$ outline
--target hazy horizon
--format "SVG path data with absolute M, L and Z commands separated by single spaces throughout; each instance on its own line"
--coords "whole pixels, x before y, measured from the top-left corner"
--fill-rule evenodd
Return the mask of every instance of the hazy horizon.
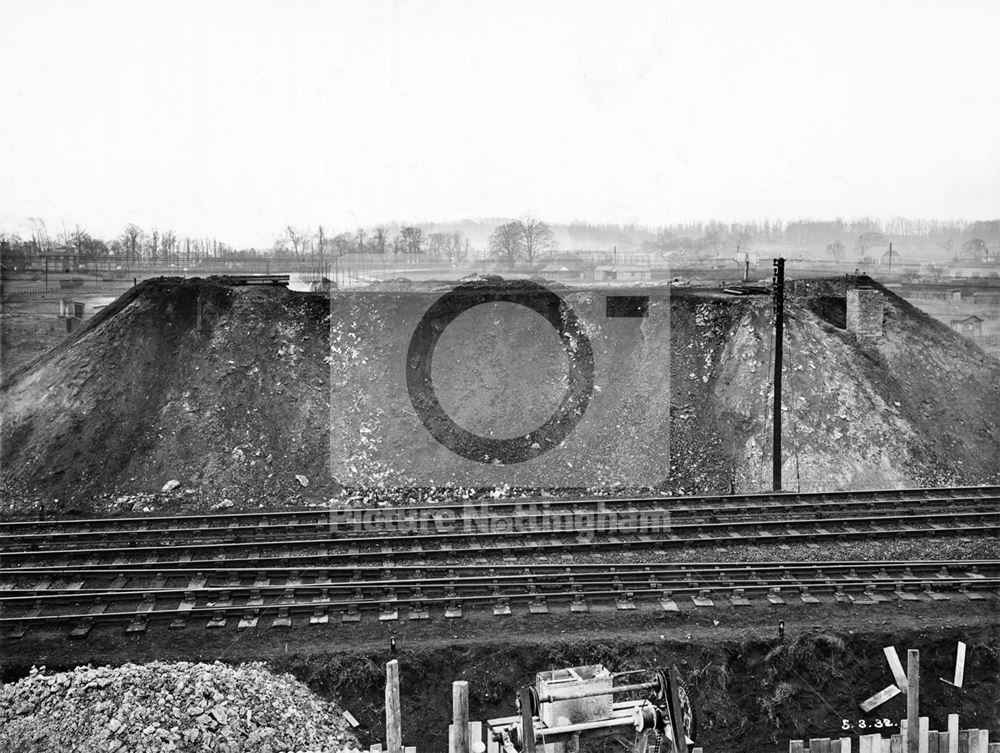
M 0 73 L 0 229 L 28 234 L 30 216 L 45 219 L 51 236 L 78 225 L 99 237 L 115 237 L 127 222 L 225 241 L 236 247 L 269 247 L 287 224 L 342 231 L 397 221 L 440 224 L 532 214 L 552 223 L 661 227 L 683 222 L 921 217 L 963 222 L 996 217 L 1000 201 L 1000 89 L 992 78 L 1000 5 L 983 2 L 773 2 L 751 5 L 728 0 L 699 4 L 644 2 L 621 8 L 604 2 L 477 4 L 454 2 L 286 3 L 238 2 L 125 3 L 12 0 L 0 36 L 7 60 Z

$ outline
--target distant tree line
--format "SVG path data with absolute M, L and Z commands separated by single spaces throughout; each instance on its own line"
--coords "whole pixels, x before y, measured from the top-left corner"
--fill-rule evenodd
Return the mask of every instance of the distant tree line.
M 31 218 L 27 236 L 0 231 L 0 256 L 7 268 L 30 264 L 44 256 L 75 257 L 81 265 L 96 262 L 108 268 L 144 265 L 165 268 L 197 267 L 205 259 L 228 261 L 282 257 L 321 267 L 354 255 L 418 259 L 438 263 L 459 264 L 485 254 L 507 266 L 533 264 L 557 251 L 556 235 L 567 240 L 567 251 L 595 249 L 606 251 L 615 245 L 645 253 L 672 255 L 690 259 L 715 258 L 769 244 L 801 245 L 824 250 L 830 259 L 863 258 L 895 239 L 935 244 L 950 259 L 994 262 L 1000 259 L 1000 219 L 966 223 L 898 218 L 884 221 L 871 218 L 793 221 L 765 220 L 737 223 L 715 221 L 680 223 L 659 227 L 576 222 L 565 225 L 552 225 L 531 215 L 517 219 L 501 218 L 440 223 L 390 223 L 348 231 L 328 231 L 322 224 L 310 229 L 287 225 L 270 247 L 239 249 L 220 240 L 179 234 L 170 228 L 142 227 L 129 222 L 116 237 L 101 238 L 78 226 L 51 234 L 41 218 Z
M 377 226 L 371 230 L 360 228 L 353 232 L 341 232 L 330 236 L 320 224 L 315 232 L 289 225 L 271 247 L 270 252 L 276 255 L 286 255 L 298 259 L 305 258 L 332 261 L 353 254 L 370 254 L 388 256 L 422 256 L 431 260 L 458 263 L 470 257 L 472 253 L 470 241 L 461 232 L 426 232 L 420 226 L 408 225 L 396 229 L 383 225 Z

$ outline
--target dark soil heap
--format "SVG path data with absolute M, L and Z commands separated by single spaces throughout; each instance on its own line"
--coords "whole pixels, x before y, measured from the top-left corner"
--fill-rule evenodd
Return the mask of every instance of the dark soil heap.
M 769 486 L 771 307 L 767 296 L 732 297 L 706 290 L 634 289 L 650 298 L 649 316 L 640 320 L 604 318 L 605 291 L 574 289 L 559 291 L 580 318 L 594 345 L 597 385 L 585 416 L 542 467 L 478 463 L 458 457 L 436 442 L 419 423 L 405 388 L 407 346 L 417 321 L 449 284 L 327 295 L 295 293 L 279 287 L 233 286 L 222 280 L 159 279 L 136 286 L 56 348 L 7 377 L 0 393 L 3 487 L 8 499 L 138 499 L 153 506 L 297 504 L 326 501 L 348 487 L 392 489 L 433 486 L 651 487 L 678 494 L 759 490 Z M 865 344 L 844 328 L 842 283 L 804 287 L 788 300 L 783 403 L 785 488 L 801 490 L 986 483 L 1000 478 L 1000 362 L 885 289 L 885 337 Z M 517 381 L 541 387 L 542 404 L 561 395 L 566 376 L 558 361 L 560 340 L 546 323 L 501 337 L 483 337 L 475 321 L 456 321 L 440 339 L 435 363 L 449 366 L 440 396 L 460 424 L 474 426 L 481 416 L 510 417 L 510 432 L 537 425 L 537 411 L 507 388 L 483 382 L 518 359 Z

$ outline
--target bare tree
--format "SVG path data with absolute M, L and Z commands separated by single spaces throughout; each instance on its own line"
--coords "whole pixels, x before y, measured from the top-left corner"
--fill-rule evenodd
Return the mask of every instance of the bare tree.
M 316 239 L 316 250 L 318 258 L 316 266 L 324 275 L 326 272 L 325 264 L 326 252 L 326 239 L 323 227 L 319 225 L 317 230 Z
M 554 248 L 555 244 L 551 229 L 546 222 L 527 216 L 518 220 L 521 232 L 524 253 L 529 264 L 533 263 L 536 256 Z
M 426 246 L 427 252 L 430 257 L 435 259 L 448 257 L 451 240 L 451 235 L 444 233 L 429 233 L 426 239 Z
M 373 240 L 375 252 L 384 255 L 386 251 L 387 239 L 386 229 L 380 226 L 375 228 Z
M 470 251 L 470 241 L 457 231 L 447 236 L 446 253 L 449 263 L 454 264 L 467 258 Z
M 161 238 L 161 245 L 164 255 L 164 261 L 169 264 L 171 261 L 171 256 L 174 251 L 176 244 L 176 236 L 173 230 L 163 231 Z
M 334 251 L 333 255 L 333 259 L 338 259 L 350 253 L 354 252 L 356 248 L 354 240 L 350 233 L 340 233 L 331 240 Z
M 833 256 L 835 262 L 839 262 L 842 258 L 845 250 L 843 243 L 839 240 L 827 245 L 827 252 Z
M 151 262 L 156 262 L 158 253 L 159 243 L 159 231 L 154 227 L 150 232 L 149 236 L 148 253 L 148 257 Z
M 521 222 L 513 221 L 504 224 L 496 228 L 491 235 L 489 241 L 491 252 L 498 257 L 505 260 L 512 266 L 516 263 L 517 259 L 524 254 L 524 237 Z
M 135 263 L 138 259 L 144 234 L 142 230 L 135 223 L 131 223 L 126 226 L 122 235 L 122 245 L 125 250 L 127 263 L 130 265 Z
M 298 259 L 305 245 L 306 235 L 301 231 L 295 228 L 291 224 L 285 227 L 285 234 L 287 241 L 290 245 L 295 258 Z
M 44 220 L 40 218 L 32 217 L 29 218 L 32 228 L 32 239 L 41 253 L 48 253 L 50 250 L 50 240 Z
M 405 253 L 411 254 L 418 254 L 423 253 L 422 245 L 424 238 L 421 228 L 412 226 L 408 226 L 401 229 L 400 234 L 403 240 Z

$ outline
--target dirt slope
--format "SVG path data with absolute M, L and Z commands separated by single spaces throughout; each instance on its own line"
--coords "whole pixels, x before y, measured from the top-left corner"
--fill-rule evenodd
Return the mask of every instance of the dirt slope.
M 66 342 L 9 377 L 1 389 L 3 486 L 8 499 L 39 497 L 81 500 L 158 491 L 171 478 L 181 487 L 149 504 L 282 504 L 329 499 L 348 487 L 475 486 L 578 487 L 655 486 L 674 493 L 761 489 L 770 484 L 770 303 L 766 297 L 733 298 L 709 291 L 648 289 L 649 315 L 639 319 L 605 317 L 605 290 L 562 291 L 594 348 L 594 389 L 580 421 L 557 447 L 526 463 L 507 465 L 461 458 L 436 441 L 422 426 L 406 388 L 407 348 L 418 320 L 449 285 L 335 295 L 293 293 L 280 288 L 233 287 L 216 280 L 160 279 L 135 287 Z M 787 305 L 784 487 L 808 489 L 989 482 L 1000 478 L 1000 362 L 887 291 L 884 339 L 864 345 L 843 328 L 843 287 L 832 284 L 804 287 Z M 567 385 L 568 371 L 560 337 L 541 316 L 510 304 L 489 304 L 466 312 L 440 333 L 432 375 L 440 402 L 457 424 L 475 433 L 505 438 L 527 434 L 554 410 Z M 485 338 L 484 331 L 504 317 L 515 326 Z
M 4 480 L 15 489 L 66 498 L 109 492 L 156 491 L 170 478 L 215 498 L 262 499 L 267 493 L 292 494 L 300 488 L 294 474 L 306 475 L 315 490 L 324 493 L 328 423 L 327 367 L 323 362 L 328 330 L 326 297 L 255 288 L 233 288 L 208 282 L 167 280 L 143 283 L 91 321 L 75 337 L 18 373 L 2 389 Z M 202 327 L 197 326 L 198 299 L 202 302 Z

